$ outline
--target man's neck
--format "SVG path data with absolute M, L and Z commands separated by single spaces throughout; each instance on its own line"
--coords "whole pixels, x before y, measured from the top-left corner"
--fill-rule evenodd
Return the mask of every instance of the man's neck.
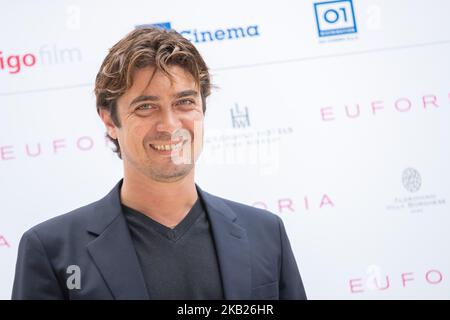
M 121 190 L 121 201 L 124 205 L 134 209 L 146 215 L 161 224 L 171 228 L 175 227 L 188 213 L 198 198 L 194 180 L 194 168 L 188 175 L 177 181 L 173 182 L 158 182 L 147 177 L 125 174 Z

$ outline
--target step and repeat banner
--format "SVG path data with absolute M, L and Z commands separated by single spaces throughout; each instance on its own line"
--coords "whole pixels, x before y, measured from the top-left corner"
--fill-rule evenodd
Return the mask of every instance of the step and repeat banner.
M 91 1 L 1 1 L 0 24 L 0 265 L 0 299 L 10 299 L 19 239 L 25 231 L 40 222 L 101 198 L 121 178 L 122 164 L 105 139 L 103 126 L 96 112 L 92 83 L 108 48 L 136 27 L 155 24 L 177 30 L 196 45 L 210 67 L 215 88 L 207 103 L 204 151 L 197 165 L 197 184 L 211 193 L 274 212 L 284 220 L 309 299 L 450 299 L 450 34 L 450 1 L 364 0 L 314 1 L 310 0 L 246 1 Z

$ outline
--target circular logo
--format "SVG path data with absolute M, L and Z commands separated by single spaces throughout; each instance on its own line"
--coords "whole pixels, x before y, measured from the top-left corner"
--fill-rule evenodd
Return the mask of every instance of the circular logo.
M 404 188 L 410 192 L 415 192 L 419 190 L 421 186 L 421 178 L 420 174 L 416 169 L 412 168 L 408 168 L 403 171 L 402 177 L 402 181 Z

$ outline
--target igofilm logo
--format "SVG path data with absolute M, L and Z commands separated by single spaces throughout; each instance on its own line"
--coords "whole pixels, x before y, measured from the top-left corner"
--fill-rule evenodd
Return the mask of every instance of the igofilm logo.
M 66 48 L 61 48 L 55 44 L 53 45 L 44 44 L 37 51 L 31 52 L 22 52 L 14 50 L 0 50 L 0 75 L 5 74 L 16 75 L 22 73 L 40 66 L 48 66 L 65 64 L 78 63 L 82 62 L 82 54 L 81 49 L 76 47 Z

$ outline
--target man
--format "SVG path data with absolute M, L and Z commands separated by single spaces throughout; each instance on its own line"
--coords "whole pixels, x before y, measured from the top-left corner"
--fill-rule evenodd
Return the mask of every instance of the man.
M 206 108 L 205 99 L 210 93 L 210 78 L 206 64 L 194 46 L 175 31 L 167 31 L 156 28 L 146 28 L 133 31 L 111 48 L 98 73 L 95 85 L 98 112 L 107 130 L 107 136 L 116 144 L 116 152 L 123 161 L 124 177 L 107 196 L 96 202 L 45 222 L 26 232 L 20 241 L 12 299 L 306 299 L 303 284 L 281 219 L 269 212 L 216 197 L 201 190 L 194 182 L 195 164 L 202 148 L 204 115 Z

